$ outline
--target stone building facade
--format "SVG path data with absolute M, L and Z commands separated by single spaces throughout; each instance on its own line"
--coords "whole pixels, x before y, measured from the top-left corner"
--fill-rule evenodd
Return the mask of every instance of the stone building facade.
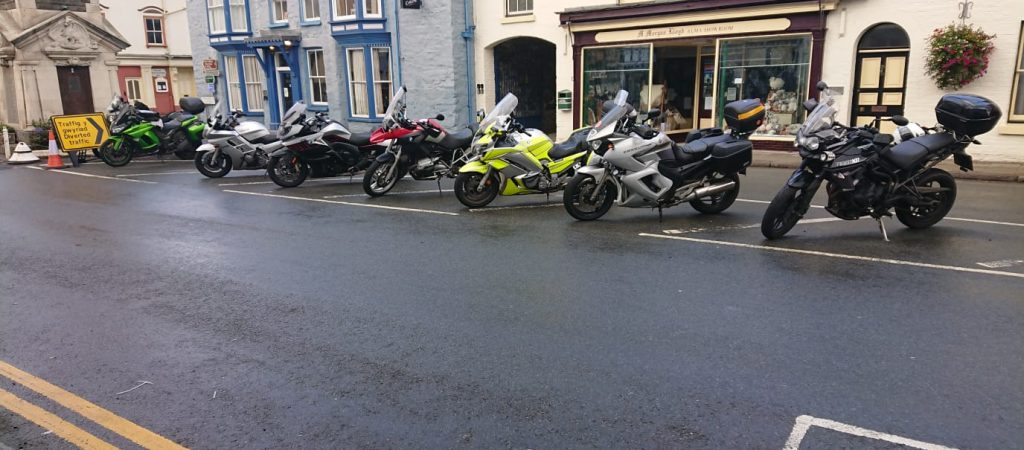
M 409 116 L 424 117 L 445 114 L 445 126 L 463 125 L 472 120 L 471 87 L 465 64 L 473 32 L 466 25 L 468 0 L 415 2 L 404 0 L 188 0 L 188 20 L 190 25 L 198 95 L 223 102 L 273 127 L 277 126 L 284 111 L 297 101 L 304 101 L 311 110 L 327 111 L 331 117 L 358 131 L 370 130 L 378 125 L 393 91 L 403 84 L 408 88 Z M 217 67 L 215 71 L 203 71 L 204 65 Z
M 99 0 L 7 0 L 0 3 L 0 121 L 18 128 L 30 126 L 34 122 L 48 119 L 51 115 L 85 113 L 103 110 L 118 90 L 118 62 L 116 53 L 128 47 L 130 43 L 105 19 Z

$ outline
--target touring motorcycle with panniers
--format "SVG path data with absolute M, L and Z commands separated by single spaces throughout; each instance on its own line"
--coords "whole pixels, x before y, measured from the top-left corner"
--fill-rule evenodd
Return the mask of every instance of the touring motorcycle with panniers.
M 190 159 L 201 142 L 201 136 L 206 124 L 196 116 L 204 112 L 206 105 L 199 97 L 183 97 L 178 104 L 184 110 L 162 116 L 137 100 L 132 105 L 124 96 L 116 95 L 107 110 L 110 135 L 101 145 L 97 152 L 99 157 L 107 164 L 113 167 L 119 167 L 129 164 L 134 157 L 172 153 L 181 159 Z
M 238 121 L 244 115 L 238 109 L 225 115 L 218 113 L 208 119 L 203 135 L 204 144 L 198 148 L 193 162 L 200 173 L 211 178 L 223 177 L 233 170 L 266 170 L 271 154 L 284 146 L 261 121 Z M 219 104 L 214 107 L 214 111 L 219 111 Z

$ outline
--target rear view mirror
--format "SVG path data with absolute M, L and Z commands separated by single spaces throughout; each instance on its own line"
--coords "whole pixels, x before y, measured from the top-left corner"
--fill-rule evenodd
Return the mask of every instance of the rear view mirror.
M 811 112 L 812 111 L 818 106 L 818 103 L 816 99 L 811 98 L 811 99 L 806 100 L 803 104 L 804 107 L 807 112 Z
M 909 120 L 905 117 L 901 115 L 894 115 L 891 119 L 892 122 L 898 126 L 905 126 L 909 124 Z
M 646 120 L 652 120 L 657 118 L 661 116 L 661 109 L 655 109 L 657 108 L 649 110 L 646 114 Z
M 435 117 L 435 119 L 439 121 L 443 121 L 445 118 L 445 116 L 444 115 L 439 113 Z
M 829 88 L 828 87 L 827 83 L 824 82 L 824 81 L 820 81 L 816 84 L 816 88 L 820 91 L 824 91 Z

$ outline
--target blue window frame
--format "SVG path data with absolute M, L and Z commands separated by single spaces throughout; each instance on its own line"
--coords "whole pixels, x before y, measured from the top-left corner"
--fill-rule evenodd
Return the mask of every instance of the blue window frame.
M 367 45 L 344 46 L 341 50 L 344 70 L 344 88 L 347 93 L 348 101 L 347 107 L 350 120 L 357 122 L 377 122 L 385 110 L 393 92 L 393 60 L 390 46 L 382 45 Z
M 251 16 L 249 8 L 249 0 L 205 0 L 207 5 L 208 33 L 210 37 L 240 34 L 251 35 Z
M 300 24 L 304 26 L 319 25 L 321 24 L 321 13 L 320 0 L 299 0 L 300 10 Z
M 367 19 L 383 19 L 383 4 L 382 0 L 329 0 L 331 7 L 331 18 L 333 22 L 346 21 L 359 21 Z
M 269 27 L 274 28 L 286 27 L 289 25 L 288 14 L 288 0 L 268 0 L 270 22 Z
M 254 52 L 231 52 L 221 54 L 221 64 L 223 68 L 223 77 L 224 97 L 230 110 L 240 109 L 247 115 L 262 116 L 267 106 L 262 92 L 266 89 L 264 69 L 257 56 Z

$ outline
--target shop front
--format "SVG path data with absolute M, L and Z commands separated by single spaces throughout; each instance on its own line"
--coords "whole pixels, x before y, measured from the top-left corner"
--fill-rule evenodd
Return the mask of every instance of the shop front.
M 560 18 L 572 37 L 576 79 L 574 97 L 574 126 L 595 124 L 602 114 L 601 104 L 623 89 L 630 92 L 629 100 L 637 110 L 660 109 L 663 113 L 656 125 L 675 138 L 681 139 L 687 131 L 699 128 L 723 126 L 722 112 L 726 103 L 744 98 L 758 98 L 768 107 L 765 121 L 754 136 L 764 142 L 761 148 L 786 147 L 806 115 L 801 105 L 820 76 L 823 45 L 823 27 L 825 15 L 835 5 L 816 2 L 775 2 L 710 0 L 702 2 L 658 3 L 648 5 L 576 9 L 562 12 Z

